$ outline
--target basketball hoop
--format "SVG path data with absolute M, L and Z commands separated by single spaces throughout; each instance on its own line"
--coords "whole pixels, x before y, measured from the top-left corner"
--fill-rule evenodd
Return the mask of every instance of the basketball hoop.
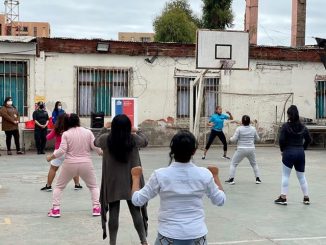
M 230 75 L 231 73 L 232 68 L 236 62 L 237 61 L 231 60 L 220 60 L 220 65 L 222 66 L 219 68 L 224 70 L 224 75 Z

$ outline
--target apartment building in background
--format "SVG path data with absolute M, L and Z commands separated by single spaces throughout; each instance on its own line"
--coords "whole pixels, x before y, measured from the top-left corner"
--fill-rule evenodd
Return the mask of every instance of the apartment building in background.
M 15 22 L 14 28 L 10 28 L 10 27 L 6 22 L 6 18 L 4 14 L 0 14 L 0 36 L 24 36 L 45 37 L 50 37 L 50 24 L 47 22 L 26 22 L 18 21 L 20 22 Z
M 149 33 L 131 32 L 119 32 L 118 35 L 118 40 L 121 41 L 127 41 L 144 42 L 152 42 L 154 41 L 154 37 L 155 33 Z

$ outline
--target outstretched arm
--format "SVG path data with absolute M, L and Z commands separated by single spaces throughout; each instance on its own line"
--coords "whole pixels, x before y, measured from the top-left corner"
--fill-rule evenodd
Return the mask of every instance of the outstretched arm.
M 233 120 L 234 119 L 232 114 L 228 111 L 225 112 L 229 115 L 229 120 Z

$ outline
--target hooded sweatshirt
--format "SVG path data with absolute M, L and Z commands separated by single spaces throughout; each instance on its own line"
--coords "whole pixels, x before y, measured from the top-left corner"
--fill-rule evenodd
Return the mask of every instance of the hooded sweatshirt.
M 301 148 L 306 149 L 309 144 L 310 144 L 311 140 L 311 138 L 308 130 L 304 125 L 299 122 L 295 123 L 291 122 L 287 122 L 282 126 L 279 139 L 279 143 L 281 152 L 289 148 Z

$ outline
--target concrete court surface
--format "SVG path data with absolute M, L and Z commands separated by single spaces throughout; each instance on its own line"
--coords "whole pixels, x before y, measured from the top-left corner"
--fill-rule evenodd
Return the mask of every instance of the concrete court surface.
M 274 199 L 279 195 L 281 176 L 281 157 L 278 147 L 257 147 L 257 159 L 261 172 L 262 185 L 256 185 L 252 170 L 247 160 L 243 161 L 237 169 L 236 184 L 232 186 L 223 184 L 228 198 L 224 207 L 214 207 L 206 197 L 205 200 L 206 221 L 208 228 L 208 244 L 285 244 L 326 244 L 326 193 L 325 189 L 326 155 L 326 150 L 307 150 L 306 155 L 306 171 L 310 192 L 311 206 L 302 205 L 302 194 L 295 173 L 291 174 L 288 202 L 288 206 L 280 206 L 273 203 Z M 90 194 L 82 181 L 84 189 L 80 191 L 73 191 L 73 182 L 69 183 L 63 194 L 61 210 L 61 217 L 56 219 L 47 217 L 47 213 L 51 205 L 51 193 L 43 192 L 39 190 L 45 183 L 49 166 L 45 160 L 45 155 L 36 155 L 33 151 L 21 156 L 17 155 L 8 156 L 3 151 L 0 160 L 0 245 L 19 244 L 48 245 L 109 244 L 108 239 L 103 241 L 99 217 L 91 217 L 91 209 Z M 168 148 L 147 148 L 140 151 L 144 170 L 146 180 L 154 169 L 168 165 Z M 118 244 L 126 245 L 139 244 L 139 240 L 126 205 L 124 201 L 121 206 L 120 221 L 118 236 Z M 202 151 L 198 150 L 194 158 L 195 162 L 200 166 L 215 164 L 220 168 L 220 177 L 223 182 L 228 178 L 229 161 L 221 158 L 222 148 L 210 148 L 206 160 L 201 160 Z M 156 236 L 157 220 L 157 215 L 159 204 L 159 197 L 151 200 L 148 207 L 149 217 L 149 243 L 153 244 Z M 101 158 L 94 154 L 93 159 L 99 183 L 101 174 Z M 228 154 L 232 155 L 235 149 L 231 146 Z

